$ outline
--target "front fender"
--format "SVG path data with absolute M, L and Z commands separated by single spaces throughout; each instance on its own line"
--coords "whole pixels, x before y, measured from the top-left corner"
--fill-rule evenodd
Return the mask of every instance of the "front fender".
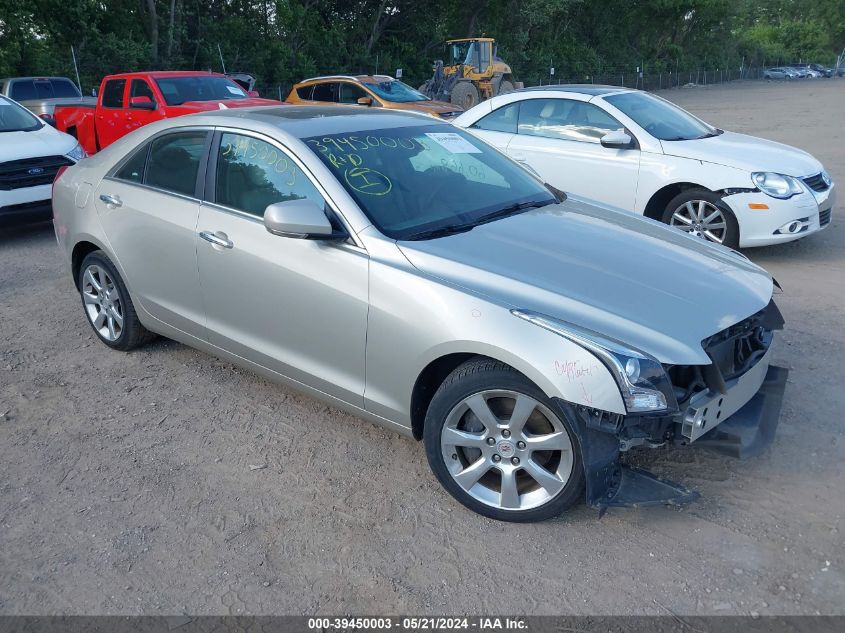
M 424 369 L 438 358 L 457 353 L 487 356 L 508 364 L 531 380 L 549 397 L 614 413 L 625 414 L 625 408 L 615 379 L 601 361 L 590 352 L 575 343 L 512 315 L 509 306 L 500 305 L 439 280 L 416 274 L 410 270 L 372 261 L 366 363 L 367 368 L 365 406 L 369 411 L 407 426 L 411 426 L 411 400 L 414 386 Z

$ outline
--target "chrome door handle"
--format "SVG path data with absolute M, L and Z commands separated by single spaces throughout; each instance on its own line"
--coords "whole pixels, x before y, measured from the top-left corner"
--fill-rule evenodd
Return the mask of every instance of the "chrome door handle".
M 232 241 L 218 236 L 208 231 L 199 232 L 199 236 L 206 241 L 207 241 L 214 245 L 222 248 L 229 249 L 233 248 L 233 243 Z
M 118 196 L 106 194 L 102 194 L 98 197 L 101 201 L 113 207 L 122 207 L 122 201 Z

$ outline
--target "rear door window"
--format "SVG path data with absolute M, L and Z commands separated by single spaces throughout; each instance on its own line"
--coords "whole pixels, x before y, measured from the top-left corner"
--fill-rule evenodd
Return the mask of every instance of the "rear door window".
M 339 84 L 335 83 L 321 83 L 314 86 L 312 97 L 312 100 L 316 101 L 334 103 L 338 103 L 338 92 Z
M 103 89 L 102 102 L 102 106 L 106 108 L 124 108 L 123 100 L 126 81 L 125 79 L 114 79 L 106 82 Z
M 312 96 L 313 86 L 308 84 L 307 86 L 297 87 L 296 91 L 299 98 L 305 100 L 311 100 Z
M 114 177 L 118 179 L 134 183 L 141 184 L 143 180 L 147 157 L 149 150 L 149 143 L 138 150 L 135 153 L 126 163 L 115 172 Z
M 476 122 L 470 127 L 479 129 L 507 133 L 516 134 L 519 114 L 519 101 L 499 108 Z
M 202 131 L 190 131 L 164 135 L 152 141 L 146 168 L 145 184 L 163 190 L 193 197 L 196 195 L 197 178 L 201 162 L 205 153 L 205 148 L 208 132 Z

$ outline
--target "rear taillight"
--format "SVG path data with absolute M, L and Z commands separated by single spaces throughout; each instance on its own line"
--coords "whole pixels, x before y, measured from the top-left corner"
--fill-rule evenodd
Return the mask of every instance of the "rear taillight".
M 51 193 L 54 191 L 55 185 L 58 180 L 62 175 L 68 168 L 68 164 L 63 166 L 59 167 L 58 171 L 57 171 L 52 184 Z

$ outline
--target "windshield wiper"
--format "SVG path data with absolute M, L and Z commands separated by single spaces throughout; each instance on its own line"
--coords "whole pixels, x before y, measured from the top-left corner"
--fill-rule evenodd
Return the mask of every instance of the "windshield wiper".
M 402 239 L 408 241 L 415 241 L 431 239 L 466 232 L 471 230 L 474 228 L 474 224 L 461 224 L 457 225 L 453 225 L 427 230 L 412 234 Z
M 470 226 L 475 226 L 513 215 L 532 208 L 540 208 L 555 203 L 554 199 L 550 200 L 534 201 L 511 204 L 481 216 L 472 222 Z

